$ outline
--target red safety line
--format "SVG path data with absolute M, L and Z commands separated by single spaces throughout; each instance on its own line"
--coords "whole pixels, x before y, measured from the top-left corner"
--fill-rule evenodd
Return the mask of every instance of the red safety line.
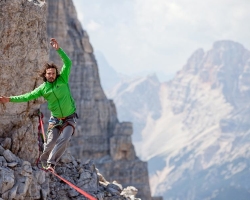
M 52 173 L 67 184 L 71 187 L 73 188 L 86 197 L 90 199 L 88 200 L 97 200 L 97 199 L 86 192 L 82 190 L 70 182 L 60 176 L 53 171 L 52 170 L 48 170 Z
M 40 112 L 39 117 L 39 122 L 42 130 L 43 140 L 44 138 L 44 143 L 46 143 L 46 139 L 43 125 L 43 121 L 41 115 L 42 115 Z
M 42 114 L 39 109 L 38 113 L 39 121 L 38 132 L 38 136 L 37 134 L 38 138 L 38 150 L 39 152 L 38 157 L 36 161 L 36 166 L 37 164 L 38 169 L 40 169 L 44 171 L 45 171 L 44 169 L 39 167 L 40 153 L 42 151 L 40 147 L 40 143 L 39 143 L 40 141 L 39 139 L 41 136 L 40 137 L 41 131 L 42 128 L 43 141 L 45 142 L 45 137 L 43 123 L 42 116 Z

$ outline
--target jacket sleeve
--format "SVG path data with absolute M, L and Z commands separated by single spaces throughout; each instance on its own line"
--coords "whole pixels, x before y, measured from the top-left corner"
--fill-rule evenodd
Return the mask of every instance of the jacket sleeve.
M 22 95 L 14 96 L 10 96 L 10 102 L 28 102 L 28 101 L 36 99 L 42 96 L 42 89 L 44 85 L 43 83 L 42 85 L 41 85 L 32 91 L 28 93 Z
M 70 70 L 72 65 L 72 61 L 71 60 L 63 50 L 62 48 L 59 48 L 57 51 L 63 62 L 64 63 L 60 73 L 60 76 L 65 80 L 63 81 L 68 82 L 69 80 Z

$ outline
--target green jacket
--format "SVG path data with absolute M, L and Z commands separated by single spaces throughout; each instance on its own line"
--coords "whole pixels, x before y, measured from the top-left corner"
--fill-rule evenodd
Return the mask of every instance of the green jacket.
M 61 48 L 57 50 L 57 51 L 59 55 L 63 61 L 64 64 L 61 70 L 59 78 L 58 76 L 55 81 L 51 83 L 47 81 L 42 84 L 31 92 L 22 95 L 16 96 L 11 96 L 10 98 L 10 102 L 28 102 L 28 101 L 36 99 L 42 96 L 48 101 L 48 109 L 52 112 L 52 116 L 60 118 L 66 117 L 74 113 L 76 110 L 74 99 L 72 97 L 69 86 L 68 82 L 69 80 L 70 71 L 72 63 L 70 59 L 64 51 Z

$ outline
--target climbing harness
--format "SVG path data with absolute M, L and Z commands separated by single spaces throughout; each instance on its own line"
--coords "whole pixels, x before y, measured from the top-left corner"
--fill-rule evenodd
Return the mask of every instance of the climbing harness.
M 75 127 L 69 122 L 66 120 L 71 119 L 73 119 L 75 123 L 75 118 L 78 118 L 77 114 L 75 113 L 67 117 L 63 118 L 59 118 L 51 116 L 49 120 L 49 125 L 47 133 L 47 135 L 49 131 L 55 128 L 58 128 L 60 132 L 61 133 L 64 129 L 65 127 L 70 126 L 74 129 L 73 130 L 72 136 L 73 135 L 75 131 Z
M 39 167 L 38 162 L 39 164 L 40 157 L 40 153 L 41 149 L 39 144 L 39 156 L 36 163 L 37 167 L 42 170 L 46 172 L 50 172 L 63 181 L 71 187 L 90 200 L 97 200 L 97 199 L 89 194 L 83 190 L 79 188 L 73 184 L 57 174 L 54 170 L 50 169 L 47 170 L 43 168 Z M 44 125 L 43 119 L 43 115 L 39 110 L 38 113 L 39 118 L 38 135 L 38 140 L 39 140 L 41 133 L 42 130 L 42 135 L 44 140 L 42 141 L 46 141 L 45 133 L 44 132 L 44 128 L 43 123 Z M 67 125 L 62 125 L 64 126 L 60 127 L 60 132 L 62 132 L 65 127 L 68 126 L 68 125 L 73 127 L 73 134 L 75 129 L 75 128 L 73 125 L 66 121 L 65 124 Z M 60 126 L 63 124 L 63 120 L 61 118 L 60 120 L 61 122 L 55 124 L 52 128 L 55 128 L 56 126 Z M 52 118 L 50 118 L 50 119 L 49 122 L 53 122 L 54 121 L 50 121 Z M 53 118 L 56 119 L 58 120 L 57 118 Z M 66 117 L 64 120 L 67 119 Z M 76 116 L 77 118 L 77 113 Z

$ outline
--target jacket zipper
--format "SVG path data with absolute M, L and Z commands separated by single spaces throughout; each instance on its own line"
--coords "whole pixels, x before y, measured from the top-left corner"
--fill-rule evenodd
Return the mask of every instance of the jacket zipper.
M 59 107 L 61 112 L 62 117 L 64 117 L 63 114 L 59 101 L 59 100 L 56 95 L 54 91 L 54 83 L 52 83 L 52 91 L 56 98 L 58 102 Z

